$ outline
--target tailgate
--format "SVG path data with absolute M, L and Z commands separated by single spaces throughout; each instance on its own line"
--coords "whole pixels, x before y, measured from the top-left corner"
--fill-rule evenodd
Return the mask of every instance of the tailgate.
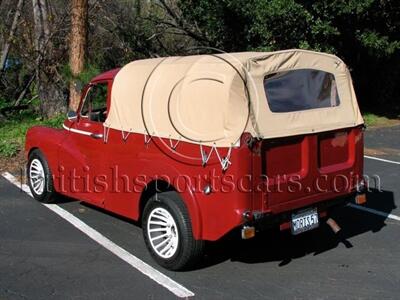
M 264 210 L 275 212 L 290 210 L 309 205 L 317 202 L 351 193 L 362 174 L 363 149 L 362 128 L 357 127 L 314 134 L 268 140 L 263 140 L 261 148 L 261 169 L 265 189 Z

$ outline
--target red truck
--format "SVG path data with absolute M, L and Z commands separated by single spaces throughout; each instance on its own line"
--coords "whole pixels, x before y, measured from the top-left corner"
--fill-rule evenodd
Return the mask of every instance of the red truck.
M 348 202 L 363 191 L 363 124 L 348 68 L 338 57 L 329 54 L 300 50 L 286 50 L 266 53 L 251 52 L 159 58 L 134 61 L 120 69 L 111 70 L 96 77 L 84 88 L 78 110 L 69 112 L 61 130 L 35 126 L 29 130 L 26 137 L 27 173 L 28 183 L 35 199 L 48 203 L 56 201 L 58 193 L 75 198 L 128 218 L 141 221 L 145 243 L 154 259 L 165 268 L 176 270 L 190 267 L 202 256 L 205 241 L 216 241 L 234 229 L 239 229 L 243 239 L 251 238 L 260 230 L 274 225 L 296 234 L 318 227 L 330 207 Z

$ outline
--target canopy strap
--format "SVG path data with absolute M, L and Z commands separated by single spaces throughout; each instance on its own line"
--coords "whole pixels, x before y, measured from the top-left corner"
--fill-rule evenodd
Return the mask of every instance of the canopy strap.
M 121 131 L 122 135 L 122 138 L 125 143 L 131 133 L 130 131 L 127 132 Z
M 149 144 L 151 141 L 152 140 L 152 136 L 147 134 L 147 133 L 145 130 L 144 137 L 144 141 L 145 145 Z
M 103 141 L 104 143 L 108 143 L 108 142 L 110 127 L 108 127 L 103 125 Z
M 215 149 L 215 151 L 219 160 L 223 171 L 226 171 L 231 163 L 230 159 L 231 155 L 232 146 L 230 146 L 227 155 L 225 157 L 221 157 L 217 149 Z
M 202 166 L 205 166 L 210 158 L 215 146 L 215 145 L 212 146 L 210 151 L 208 155 L 207 154 L 203 149 L 203 147 L 201 143 L 200 145 L 200 149 L 202 162 Z
M 210 152 L 207 154 L 205 150 L 203 148 L 202 144 L 200 144 L 200 148 L 202 163 L 203 166 L 205 166 L 209 160 L 214 150 L 220 163 L 223 171 L 226 171 L 231 164 L 230 157 L 231 159 L 232 146 L 230 146 L 228 151 L 225 157 L 222 157 L 217 149 L 216 145 L 214 144 L 211 148 Z
M 169 138 L 169 141 L 171 149 L 176 150 L 177 147 L 180 142 L 180 138 L 179 136 L 179 140 L 176 141 L 174 145 L 172 138 L 171 140 L 171 138 Z

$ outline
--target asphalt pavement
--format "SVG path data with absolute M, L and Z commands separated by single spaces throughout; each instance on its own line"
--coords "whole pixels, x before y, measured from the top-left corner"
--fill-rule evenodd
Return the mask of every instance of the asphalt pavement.
M 134 222 L 116 216 L 77 201 L 61 198 L 58 205 L 110 240 L 117 245 L 190 291 L 199 299 L 400 299 L 400 220 L 394 218 L 400 216 L 399 204 L 400 200 L 400 164 L 365 158 L 365 173 L 370 176 L 379 176 L 382 190 L 374 189 L 368 194 L 368 207 L 381 213 L 380 215 L 348 207 L 337 209 L 332 216 L 343 229 L 338 237 L 325 225 L 313 231 L 292 237 L 288 232 L 266 232 L 251 240 L 243 241 L 231 235 L 218 242 L 207 244 L 207 252 L 203 263 L 194 270 L 183 272 L 172 272 L 164 270 L 153 262 L 144 244 L 140 227 Z M 55 213 L 33 199 L 4 178 L 0 177 L 0 299 L 177 299 L 175 294 L 98 243 Z M 366 130 L 365 148 L 374 150 L 377 158 L 400 163 L 400 126 L 389 128 Z

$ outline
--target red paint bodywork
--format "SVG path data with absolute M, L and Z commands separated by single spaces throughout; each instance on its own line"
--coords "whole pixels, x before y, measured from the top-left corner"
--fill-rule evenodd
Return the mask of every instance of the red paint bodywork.
M 255 141 L 250 148 L 248 142 L 250 135 L 243 133 L 240 146 L 232 149 L 231 164 L 226 172 L 222 172 L 221 165 L 214 154 L 206 166 L 202 166 L 200 158 L 200 150 L 198 145 L 180 142 L 175 151 L 171 149 L 169 140 L 154 138 L 148 143 L 144 143 L 147 137 L 142 134 L 131 134 L 125 141 L 120 131 L 110 129 L 107 142 L 85 135 L 63 129 L 51 129 L 43 127 L 33 127 L 27 132 L 26 147 L 27 156 L 34 148 L 39 148 L 47 159 L 54 177 L 55 187 L 58 192 L 90 203 L 126 217 L 136 220 L 140 218 L 142 204 L 140 203 L 145 187 L 155 180 L 167 177 L 179 192 L 190 214 L 195 239 L 216 240 L 247 221 L 243 217 L 244 212 L 273 215 L 278 215 L 334 199 L 354 193 L 356 184 L 360 181 L 363 170 L 363 131 L 361 127 L 343 129 L 331 132 L 290 137 L 269 140 Z M 77 122 L 65 121 L 64 127 L 92 133 L 104 133 L 103 124 L 79 118 Z M 110 108 L 110 95 L 113 80 L 119 69 L 115 69 L 95 77 L 90 83 L 107 82 L 109 88 L 107 104 Z M 212 191 L 208 196 L 202 191 L 206 185 L 212 185 Z M 72 186 L 72 176 L 84 178 Z M 197 159 L 183 158 L 178 153 L 183 153 Z M 229 149 L 219 149 L 220 153 L 224 155 Z M 193 180 L 184 180 L 186 175 Z M 124 188 L 128 181 L 129 189 Z M 288 227 L 280 224 L 282 228 Z

